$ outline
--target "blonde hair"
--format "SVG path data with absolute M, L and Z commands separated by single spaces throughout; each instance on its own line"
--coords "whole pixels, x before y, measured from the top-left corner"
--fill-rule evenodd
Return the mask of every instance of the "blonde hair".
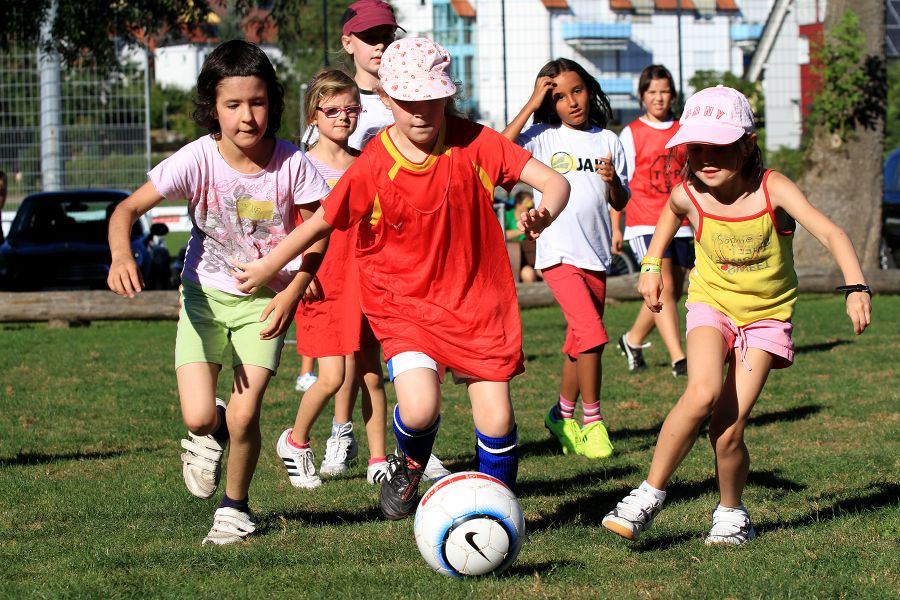
M 311 80 L 307 88 L 304 109 L 305 124 L 309 125 L 315 121 L 317 108 L 322 100 L 341 93 L 350 93 L 357 103 L 361 102 L 359 89 L 356 83 L 345 71 L 338 69 L 326 69 L 317 73 Z

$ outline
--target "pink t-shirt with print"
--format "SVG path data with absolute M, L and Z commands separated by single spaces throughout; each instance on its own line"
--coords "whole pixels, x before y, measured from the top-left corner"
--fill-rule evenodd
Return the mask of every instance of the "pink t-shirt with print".
M 230 274 L 230 261 L 248 262 L 264 256 L 292 231 L 296 225 L 294 206 L 317 202 L 328 194 L 330 188 L 302 152 L 293 145 L 278 139 L 272 157 L 264 169 L 252 174 L 241 173 L 229 166 L 220 155 L 213 136 L 207 135 L 185 146 L 151 170 L 147 175 L 159 194 L 168 200 L 186 200 L 193 227 L 187 250 L 182 277 L 186 281 L 211 287 L 235 295 L 247 295 L 237 289 L 237 282 Z M 283 268 L 267 285 L 276 292 L 283 290 L 297 272 L 301 261 L 299 257 Z

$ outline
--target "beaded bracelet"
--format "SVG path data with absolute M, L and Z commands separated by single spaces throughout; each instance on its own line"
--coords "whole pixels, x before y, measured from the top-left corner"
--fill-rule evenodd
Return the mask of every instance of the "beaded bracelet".
M 641 267 L 640 273 L 661 273 L 661 268 L 659 265 L 649 264 L 642 264 Z
M 659 267 L 661 267 L 662 262 L 661 258 L 650 257 L 648 256 L 644 256 L 641 262 L 641 266 L 648 265 L 653 265 Z

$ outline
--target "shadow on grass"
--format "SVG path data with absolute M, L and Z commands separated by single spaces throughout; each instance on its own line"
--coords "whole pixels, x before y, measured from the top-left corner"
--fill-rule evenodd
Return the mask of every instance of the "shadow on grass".
M 858 490 L 858 495 L 834 502 L 830 505 L 812 510 L 806 515 L 793 519 L 768 522 L 761 527 L 756 527 L 758 531 L 769 531 L 781 528 L 792 528 L 808 526 L 847 515 L 871 511 L 889 507 L 895 507 L 900 501 L 900 485 L 893 483 L 876 483 L 863 490 Z
M 0 468 L 18 466 L 26 466 L 46 464 L 61 461 L 99 460 L 147 452 L 157 451 L 168 444 L 161 444 L 156 446 L 92 452 L 42 453 L 19 453 L 9 458 L 0 458 Z
M 850 344 L 851 342 L 847 340 L 842 340 L 840 339 L 828 342 L 798 346 L 795 349 L 795 354 L 802 354 L 828 351 L 836 347 Z
M 533 522 L 529 522 L 529 529 L 533 531 L 555 527 L 561 524 L 576 523 L 588 526 L 600 526 L 602 519 L 619 501 L 630 493 L 631 488 L 620 487 L 610 490 L 596 491 L 559 505 L 553 513 L 548 514 Z M 716 493 L 717 487 L 713 477 L 701 481 L 683 482 L 676 481 L 667 487 L 667 497 L 670 502 L 688 501 L 704 496 Z M 751 471 L 748 480 L 748 485 L 789 492 L 798 492 L 805 489 L 804 485 L 785 478 L 772 471 Z M 680 537 L 670 540 L 669 545 L 683 541 Z M 652 543 L 657 544 L 654 548 L 661 548 L 662 541 L 655 539 Z M 689 534 L 683 539 L 689 539 L 694 536 Z M 585 478 L 591 477 L 586 473 Z
M 564 561 L 531 563 L 515 563 L 509 567 L 506 571 L 497 577 L 501 579 L 516 577 L 519 578 L 529 578 L 538 575 L 545 577 L 550 574 L 559 569 L 568 567 L 583 568 L 585 563 L 569 560 Z
M 639 471 L 637 466 L 621 466 L 617 467 L 610 467 L 589 472 L 581 473 L 568 477 L 557 479 L 537 479 L 518 481 L 516 485 L 516 496 L 539 495 L 543 496 L 567 494 L 575 491 L 573 488 L 594 486 L 600 480 L 607 480 L 618 479 L 632 476 Z
M 316 526 L 325 525 L 352 525 L 385 521 L 379 507 L 369 507 L 358 511 L 295 511 L 268 513 L 261 516 L 257 514 L 257 534 L 264 535 L 280 529 L 279 522 L 283 520 L 300 522 L 306 525 Z
M 795 407 L 790 409 L 759 414 L 748 419 L 749 425 L 758 426 L 766 425 L 777 422 L 790 422 L 802 420 L 818 413 L 823 409 L 823 405 L 813 404 Z

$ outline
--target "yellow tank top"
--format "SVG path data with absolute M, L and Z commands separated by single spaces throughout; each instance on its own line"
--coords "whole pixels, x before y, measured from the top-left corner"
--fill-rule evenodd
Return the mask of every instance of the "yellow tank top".
M 777 226 L 766 184 L 770 171 L 764 174 L 762 185 L 767 207 L 757 214 L 744 217 L 721 217 L 704 212 L 686 184 L 682 184 L 699 215 L 695 239 L 696 264 L 691 272 L 687 302 L 700 302 L 713 307 L 727 315 L 739 326 L 765 319 L 790 320 L 797 297 L 797 278 L 794 268 L 792 249 L 793 231 L 780 231 Z

